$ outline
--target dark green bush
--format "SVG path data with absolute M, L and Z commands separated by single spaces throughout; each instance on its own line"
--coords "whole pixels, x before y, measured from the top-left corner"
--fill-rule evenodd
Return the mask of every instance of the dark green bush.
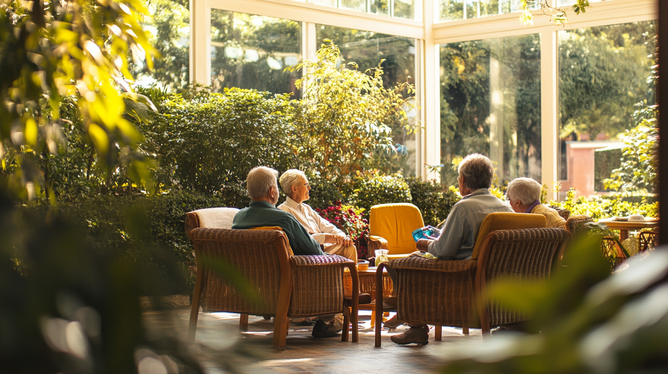
M 281 171 L 297 165 L 295 157 L 290 147 L 291 142 L 290 135 L 294 111 L 288 95 L 272 95 L 262 91 L 234 89 L 225 89 L 224 94 L 201 91 L 191 94 L 174 94 L 162 97 L 162 101 L 156 103 L 158 110 L 147 124 L 141 124 L 146 139 L 142 148 L 154 155 L 159 164 L 159 171 L 156 180 L 162 188 L 177 188 L 223 196 L 233 201 L 232 206 L 244 206 L 247 202 L 244 185 L 246 175 L 255 166 L 269 166 Z
M 460 200 L 460 196 L 456 192 L 445 187 L 438 183 L 431 181 L 423 181 L 413 177 L 406 180 L 409 187 L 412 198 L 412 203 L 418 207 L 422 214 L 425 225 L 437 226 L 441 222 L 446 219 L 454 204 Z
M 394 203 L 411 202 L 411 192 L 407 183 L 401 174 L 387 175 L 381 175 L 376 172 L 372 172 L 358 176 L 353 180 L 350 190 L 344 192 L 347 198 L 349 204 L 365 209 L 364 213 L 367 220 L 370 209 L 373 205 L 388 203 Z
M 45 204 L 34 204 L 21 208 L 20 212 L 25 221 L 51 215 L 62 216 L 77 225 L 79 232 L 89 240 L 93 249 L 103 255 L 112 257 L 126 263 L 140 266 L 145 274 L 154 274 L 144 278 L 148 281 L 161 279 L 164 284 L 158 285 L 144 284 L 140 292 L 145 293 L 158 288 L 169 294 L 188 294 L 192 292 L 194 284 L 193 272 L 195 263 L 192 253 L 193 247 L 184 230 L 185 213 L 198 209 L 231 205 L 223 198 L 182 191 L 168 194 L 149 197 L 142 195 L 106 196 L 98 196 L 87 199 L 82 199 L 55 207 L 50 207 Z

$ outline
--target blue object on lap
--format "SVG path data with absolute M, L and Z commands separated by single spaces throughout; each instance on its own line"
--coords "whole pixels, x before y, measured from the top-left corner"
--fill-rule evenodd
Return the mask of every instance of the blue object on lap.
M 434 232 L 433 229 L 435 229 L 431 226 L 427 226 L 423 228 L 419 228 L 413 231 L 412 234 L 413 237 L 416 242 L 421 239 L 425 239 L 427 235 L 428 236 L 432 236 Z

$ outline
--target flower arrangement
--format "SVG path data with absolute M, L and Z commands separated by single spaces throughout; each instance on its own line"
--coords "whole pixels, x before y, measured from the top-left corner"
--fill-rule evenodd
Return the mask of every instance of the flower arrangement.
M 368 220 L 363 217 L 362 213 L 365 209 L 347 205 L 343 205 L 340 201 L 336 201 L 333 205 L 323 209 L 316 209 L 319 215 L 339 228 L 355 242 L 359 258 L 366 258 L 367 246 L 366 239 L 369 233 L 369 229 Z

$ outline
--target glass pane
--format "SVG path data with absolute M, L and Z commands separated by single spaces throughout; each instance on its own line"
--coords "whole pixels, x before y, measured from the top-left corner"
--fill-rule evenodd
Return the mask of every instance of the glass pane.
M 366 10 L 366 4 L 365 0 L 341 0 L 340 7 L 344 9 L 357 10 L 355 11 L 365 12 Z
M 578 1 L 574 0 L 558 0 L 558 5 L 556 6 L 566 6 L 575 4 Z M 589 0 L 590 3 L 597 2 L 606 1 L 604 0 Z
M 297 64 L 301 57 L 301 23 L 289 20 L 211 9 L 211 74 L 212 88 L 216 91 L 222 91 L 224 87 L 232 87 L 249 88 L 276 93 L 293 93 L 297 98 L 300 94 L 293 84 L 300 77 L 299 73 L 285 72 L 285 68 Z
M 409 19 L 415 19 L 414 12 L 415 0 L 394 0 L 394 17 Z
M 312 0 L 312 2 L 316 4 L 329 6 L 334 7 L 338 6 L 337 5 L 337 1 L 335 0 Z
M 476 18 L 483 16 L 487 16 L 517 12 L 521 10 L 521 0 L 440 0 L 440 21 L 449 21 L 465 19 Z M 537 1 L 529 2 L 530 9 L 539 9 L 541 4 Z
M 440 13 L 440 20 L 443 21 L 459 20 L 464 19 L 463 4 L 463 0 L 441 0 Z
M 364 71 L 375 68 L 382 62 L 384 84 L 387 89 L 398 83 L 408 82 L 414 84 L 414 78 L 416 74 L 415 59 L 415 39 L 371 32 L 323 25 L 316 25 L 318 46 L 326 39 L 332 40 L 340 49 L 343 60 L 341 65 L 346 62 L 354 62 L 358 64 L 358 71 Z M 403 129 L 397 126 L 393 131 L 395 146 L 402 155 L 388 160 L 392 165 L 394 171 L 402 171 L 406 177 L 415 175 L 416 151 L 415 133 L 409 134 Z M 417 111 L 413 110 L 408 115 L 412 122 L 416 121 Z
M 375 14 L 389 15 L 389 0 L 369 0 L 369 12 Z
M 643 106 L 655 103 L 653 85 L 647 81 L 655 61 L 652 56 L 656 48 L 656 21 L 650 21 L 615 25 L 559 31 L 560 148 L 560 161 L 559 174 L 563 193 L 573 186 L 582 195 L 590 195 L 603 186 L 594 187 L 595 149 L 618 147 L 625 130 L 635 127 L 634 112 Z
M 154 17 L 146 17 L 141 25 L 152 34 L 151 44 L 159 51 L 162 57 L 154 59 L 154 67 L 151 71 L 143 62 L 130 64 L 135 77 L 137 85 L 146 87 L 156 85 L 172 90 L 184 87 L 189 83 L 189 53 L 190 37 L 189 12 L 188 3 L 169 0 L 160 0 L 149 3 L 149 13 Z
M 479 1 L 477 0 L 466 0 L 465 14 L 464 17 L 466 19 L 477 18 L 480 16 L 479 13 Z
M 502 4 L 500 0 L 482 0 L 480 3 L 480 15 L 483 16 L 495 15 L 502 14 L 501 9 Z
M 522 36 L 453 43 L 440 45 L 441 95 L 441 113 L 440 120 L 441 142 L 442 184 L 457 186 L 456 160 L 471 153 L 480 153 L 488 156 L 493 161 L 500 185 L 517 177 L 529 177 L 541 182 L 541 129 L 540 106 L 540 42 L 538 33 Z

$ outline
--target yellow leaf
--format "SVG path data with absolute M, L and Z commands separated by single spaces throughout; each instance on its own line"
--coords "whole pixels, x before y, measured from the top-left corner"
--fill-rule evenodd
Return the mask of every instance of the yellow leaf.
M 107 154 L 109 144 L 109 140 L 107 134 L 104 129 L 97 125 L 93 123 L 94 124 L 89 125 L 88 130 L 89 135 L 99 153 L 103 154 Z
M 25 137 L 27 144 L 32 146 L 36 146 L 37 142 L 38 127 L 36 121 L 31 117 L 26 121 L 25 130 Z

